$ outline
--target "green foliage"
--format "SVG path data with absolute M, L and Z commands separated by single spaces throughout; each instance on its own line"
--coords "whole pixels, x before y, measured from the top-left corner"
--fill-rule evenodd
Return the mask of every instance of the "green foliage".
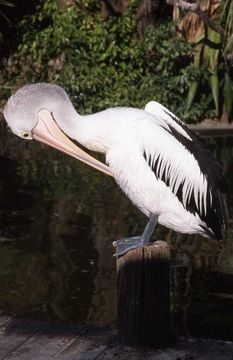
M 232 93 L 233 83 L 228 72 L 227 57 L 233 58 L 233 4 L 231 0 L 222 0 L 221 5 L 218 9 L 218 21 L 225 30 L 226 39 L 221 38 L 220 34 L 217 32 L 208 28 L 205 29 L 205 33 L 199 38 L 194 46 L 193 64 L 199 69 L 205 66 L 207 71 L 204 83 L 200 83 L 200 79 L 196 79 L 190 86 L 187 99 L 187 110 L 189 111 L 193 105 L 195 107 L 195 101 L 198 91 L 203 95 L 205 87 L 211 90 L 211 96 L 210 101 L 214 101 L 215 111 L 213 114 L 217 117 L 221 116 L 224 112 L 230 120 L 233 115 L 233 91 Z
M 24 36 L 17 55 L 16 62 L 21 66 L 20 73 L 32 81 L 47 81 L 59 83 L 71 93 L 79 108 L 89 112 L 94 111 L 107 106 L 124 104 L 133 105 L 137 96 L 135 90 L 133 95 L 129 88 L 133 88 L 140 80 L 145 69 L 144 61 L 141 50 L 138 46 L 137 42 L 135 17 L 126 15 L 124 19 L 112 18 L 106 22 L 101 18 L 99 8 L 94 12 L 90 12 L 90 7 L 87 1 L 83 4 L 87 7 L 72 6 L 64 12 L 58 11 L 56 1 L 44 1 L 43 8 L 30 19 L 25 19 L 22 25 Z M 23 30 L 30 25 L 29 31 Z
M 85 1 L 81 5 L 77 3 L 63 11 L 58 10 L 56 0 L 44 0 L 38 5 L 36 13 L 25 18 L 20 24 L 19 31 L 23 36 L 17 52 L 10 57 L 1 76 L 5 86 L 1 92 L 6 96 L 6 89 L 15 88 L 25 83 L 43 81 L 57 83 L 64 87 L 71 96 L 78 111 L 89 113 L 111 106 L 129 106 L 144 107 L 147 102 L 153 99 L 159 101 L 189 121 L 198 121 L 208 114 L 205 105 L 206 101 L 205 96 L 200 99 L 198 106 L 187 111 L 183 100 L 187 93 L 190 85 L 194 78 L 202 79 L 204 69 L 196 70 L 190 63 L 191 45 L 185 41 L 178 38 L 174 24 L 170 22 L 164 22 L 158 28 L 151 27 L 147 29 L 144 41 L 140 40 L 137 32 L 136 9 L 137 2 L 133 1 L 122 17 L 109 17 L 106 21 L 101 17 L 99 1 Z
M 198 101 L 193 107 L 189 106 L 187 110 L 184 100 L 188 93 L 190 104 L 194 96 L 190 93 L 190 89 L 194 91 L 196 96 L 196 84 L 203 84 L 203 80 L 207 78 L 208 69 L 204 66 L 197 67 L 192 62 L 192 57 L 193 49 L 192 45 L 178 37 L 175 28 L 175 24 L 171 23 L 166 23 L 157 28 L 151 28 L 147 33 L 148 48 L 153 51 L 155 61 L 153 64 L 155 70 L 152 78 L 155 89 L 155 96 L 156 100 L 169 107 L 169 108 L 188 122 L 194 122 L 211 115 L 211 100 L 207 91 L 203 90 L 202 94 L 198 97 Z
M 221 41 L 219 34 L 211 30 L 206 31 L 205 37 L 200 38 L 197 45 L 192 45 L 178 37 L 175 26 L 171 21 L 163 21 L 159 26 L 147 28 L 144 41 L 139 40 L 137 29 L 136 9 L 137 1 L 131 1 L 128 10 L 120 17 L 110 17 L 105 20 L 101 17 L 100 2 L 88 0 L 77 2 L 62 12 L 58 7 L 58 2 L 54 0 L 42 0 L 38 5 L 35 13 L 27 16 L 20 23 L 18 27 L 18 33 L 21 38 L 18 48 L 5 63 L 0 75 L 1 81 L 4 85 L 0 90 L 0 94 L 4 97 L 9 96 L 9 89 L 18 87 L 26 83 L 44 81 L 59 84 L 65 88 L 71 97 L 78 111 L 82 113 L 89 113 L 111 106 L 129 106 L 144 107 L 147 102 L 153 99 L 162 103 L 188 122 L 196 122 L 210 116 L 219 116 L 224 108 L 229 118 L 232 113 L 232 99 L 231 90 L 233 86 L 231 78 L 228 74 L 224 60 L 228 54 L 232 53 L 233 45 L 232 31 L 233 7 L 231 0 L 224 2 L 225 6 L 221 11 L 221 23 L 225 26 L 228 36 L 226 47 Z
M 227 39 L 224 50 L 224 58 L 226 63 L 227 58 L 233 59 L 233 2 L 229 0 L 225 0 L 227 1 L 222 1 L 222 4 L 223 8 L 221 14 L 221 20 L 224 25 L 225 25 L 225 29 L 227 37 Z M 224 102 L 225 109 L 228 116 L 229 117 L 233 117 L 233 82 L 228 72 L 229 72 L 228 66 L 226 66 L 223 91 L 225 101 Z
M 197 45 L 194 45 L 194 64 L 199 70 L 202 66 L 206 68 L 206 74 L 205 81 L 208 87 L 210 87 L 211 91 L 212 100 L 214 101 L 215 109 L 215 116 L 218 117 L 220 113 L 219 104 L 220 99 L 219 96 L 220 89 L 219 78 L 219 71 L 220 51 L 222 46 L 221 41 L 220 34 L 212 30 L 208 29 L 204 37 L 197 42 Z M 189 110 L 193 105 L 196 96 L 198 91 L 203 84 L 200 83 L 200 79 L 196 79 L 190 86 L 188 95 L 187 100 L 187 109 Z M 203 92 L 203 86 L 202 89 Z

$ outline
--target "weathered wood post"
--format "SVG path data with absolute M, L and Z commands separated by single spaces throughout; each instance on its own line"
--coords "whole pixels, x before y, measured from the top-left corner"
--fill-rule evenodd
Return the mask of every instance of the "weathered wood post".
M 167 347 L 169 345 L 171 336 L 170 323 L 170 249 L 166 242 L 162 241 L 156 241 L 155 243 L 146 247 L 135 249 L 130 251 L 121 257 L 117 259 L 117 277 L 118 299 L 118 319 L 119 335 L 122 342 L 127 345 L 141 345 L 159 348 Z

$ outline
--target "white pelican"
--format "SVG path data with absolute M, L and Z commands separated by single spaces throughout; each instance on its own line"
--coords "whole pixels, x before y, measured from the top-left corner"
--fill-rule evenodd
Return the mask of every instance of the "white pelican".
M 223 197 L 225 190 L 225 182 L 219 165 L 212 155 L 203 145 L 200 139 L 180 120 L 165 107 L 154 101 L 148 103 L 144 110 L 127 107 L 110 108 L 95 114 L 82 116 L 77 113 L 65 91 L 60 86 L 43 83 L 23 86 L 8 101 L 4 109 L 4 116 L 13 133 L 24 139 L 35 139 L 58 149 L 113 177 L 119 186 L 131 200 L 149 219 L 148 223 L 142 235 L 137 237 L 121 239 L 115 243 L 117 250 L 117 255 L 121 255 L 131 249 L 147 245 L 157 223 L 181 233 L 200 234 L 206 237 L 221 240 L 222 236 L 221 231 L 226 223 L 226 212 Z M 108 166 L 98 161 L 77 147 L 68 137 L 72 138 L 87 148 L 105 154 Z

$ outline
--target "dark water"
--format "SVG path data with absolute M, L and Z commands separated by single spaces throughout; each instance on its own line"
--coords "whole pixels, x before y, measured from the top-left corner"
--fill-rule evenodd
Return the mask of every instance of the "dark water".
M 13 136 L 5 134 L 1 144 L 0 173 L 0 313 L 33 319 L 92 323 L 104 325 L 114 323 L 116 319 L 116 284 L 112 242 L 123 236 L 140 234 L 146 222 L 144 217 L 119 190 L 112 180 L 61 154 L 33 143 L 16 140 Z M 181 236 L 159 226 L 154 237 L 167 240 L 172 247 L 172 316 L 175 333 L 222 338 L 233 340 L 233 227 L 231 215 L 229 215 L 229 228 L 225 235 L 225 241 L 221 246 L 214 241 L 204 239 L 197 236 Z M 229 186 L 228 204 L 231 211 L 233 182 L 233 138 L 209 138 L 208 143 L 222 164 Z

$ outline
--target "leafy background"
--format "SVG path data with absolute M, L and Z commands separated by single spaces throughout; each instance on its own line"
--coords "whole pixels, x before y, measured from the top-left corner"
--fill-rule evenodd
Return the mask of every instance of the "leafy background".
M 208 29 L 193 13 L 181 13 L 177 18 L 172 15 L 173 6 L 167 6 L 167 10 L 160 14 L 156 21 L 150 21 L 144 26 L 143 35 L 139 30 L 140 23 L 138 13 L 142 3 L 148 4 L 149 0 L 142 1 L 130 0 L 118 16 L 103 16 L 103 2 L 90 0 L 80 1 L 63 1 L 47 0 L 23 2 L 10 0 L 12 2 L 0 1 L 0 12 L 2 16 L 1 45 L 0 97 L 3 103 L 10 93 L 25 83 L 43 81 L 57 83 L 64 87 L 72 98 L 78 111 L 87 113 L 100 110 L 107 107 L 120 105 L 142 107 L 151 99 L 161 102 L 188 122 L 197 122 L 207 118 L 217 118 L 222 121 L 231 121 L 233 89 L 229 67 L 232 51 L 233 6 L 230 0 L 209 2 L 208 0 L 202 0 L 201 4 L 213 20 L 221 24 L 226 32 L 226 38 L 222 39 L 218 32 Z M 179 35 L 178 27 L 182 28 L 183 36 Z M 190 27 L 195 29 L 190 34 Z M 155 11 L 159 12 L 159 6 Z

